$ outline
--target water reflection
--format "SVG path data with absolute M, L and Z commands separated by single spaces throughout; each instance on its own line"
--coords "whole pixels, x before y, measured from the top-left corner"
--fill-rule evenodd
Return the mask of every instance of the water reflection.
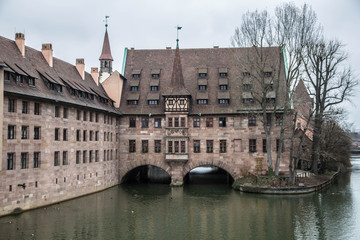
M 0 239 L 356 239 L 360 234 L 360 158 L 354 158 L 352 171 L 338 178 L 337 182 L 327 190 L 314 194 L 291 196 L 282 196 L 247 194 L 234 191 L 227 185 L 200 185 L 192 184 L 186 185 L 182 188 L 171 188 L 167 185 L 153 185 L 149 184 L 123 185 L 92 195 L 48 207 L 26 212 L 20 215 L 0 218 Z

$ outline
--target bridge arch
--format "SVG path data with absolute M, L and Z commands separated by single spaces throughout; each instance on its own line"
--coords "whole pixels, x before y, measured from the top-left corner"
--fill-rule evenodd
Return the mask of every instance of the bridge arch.
M 238 177 L 234 169 L 234 167 L 232 167 L 226 163 L 222 161 L 218 160 L 213 161 L 209 161 L 205 159 L 205 160 L 196 161 L 192 161 L 188 163 L 188 164 L 184 166 L 183 177 L 183 178 L 192 170 L 198 167 L 207 166 L 211 166 L 218 167 L 222 169 L 228 173 L 234 180 Z
M 171 177 L 170 166 L 166 164 L 164 164 L 159 161 L 160 162 L 150 161 L 132 161 L 120 168 L 120 176 L 119 174 L 120 183 L 123 183 L 124 179 L 131 171 L 136 169 L 137 168 L 145 166 L 149 166 L 156 167 L 163 170 L 164 171 Z

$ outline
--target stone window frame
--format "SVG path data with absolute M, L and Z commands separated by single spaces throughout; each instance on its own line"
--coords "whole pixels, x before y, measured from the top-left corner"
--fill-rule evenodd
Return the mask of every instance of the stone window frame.
M 83 159 L 82 162 L 83 164 L 87 162 L 86 160 L 88 159 L 86 159 L 87 155 L 87 151 L 85 150 L 83 150 L 83 157 L 82 155 Z
M 194 117 L 193 120 L 193 127 L 196 128 L 200 128 L 200 124 L 201 120 L 200 117 Z
M 136 117 L 129 117 L 129 128 L 136 128 Z
M 154 127 L 157 128 L 161 128 L 162 127 L 161 124 L 162 118 L 154 118 Z
M 193 140 L 193 148 L 194 146 L 193 152 L 196 153 L 200 153 L 201 150 L 200 145 L 201 147 L 200 143 L 201 144 L 200 140 Z
M 129 139 L 129 152 L 131 153 L 135 153 L 136 151 L 136 140 L 131 139 L 130 141 Z
M 149 141 L 147 140 L 142 140 L 142 153 L 148 153 L 149 151 Z
M 262 142 L 263 146 L 262 151 L 264 152 L 262 153 L 267 153 L 267 141 L 265 137 Z
M 249 127 L 254 126 L 256 126 L 256 116 L 251 114 L 248 116 L 248 125 Z
M 29 106 L 28 101 L 22 101 L 22 113 L 24 114 L 28 114 L 28 104 Z
M 55 128 L 54 131 L 54 139 L 55 141 L 59 141 L 60 139 L 60 128 Z
M 34 105 L 34 115 L 41 115 L 41 104 L 37 102 L 35 102 Z
M 154 140 L 154 152 L 157 153 L 161 153 L 161 140 Z
M 8 112 L 16 112 L 16 99 L 9 98 L 8 101 Z
M 211 140 L 206 140 L 206 152 L 209 153 L 213 153 L 213 142 L 215 141 Z
M 213 125 L 213 117 L 207 117 L 206 120 L 206 127 L 211 127 L 212 129 Z
M 180 117 L 180 127 L 186 127 L 186 121 L 185 117 Z
M 63 151 L 63 157 L 62 164 L 64 165 L 68 165 L 68 156 L 67 151 Z
M 16 125 L 8 125 L 8 135 L 7 139 L 13 140 L 11 139 L 16 139 Z
M 60 166 L 59 154 L 60 152 L 59 151 L 55 151 L 54 154 L 54 166 Z
M 219 117 L 219 127 L 226 127 L 226 119 L 227 121 L 226 117 Z
M 41 160 L 41 153 L 39 152 L 34 152 L 33 155 L 33 168 L 40 168 Z
M 15 153 L 13 152 L 9 153 L 7 153 L 7 170 L 14 170 L 15 168 Z
M 142 117 L 141 120 L 141 127 L 144 128 L 149 128 L 149 117 Z
M 22 126 L 21 127 L 21 139 L 28 139 L 29 137 L 29 126 L 25 125 L 24 125 Z
M 80 164 L 81 155 L 81 151 L 79 150 L 77 150 L 76 153 L 76 164 Z
M 227 151 L 227 143 L 226 139 L 221 139 L 219 142 L 220 153 L 226 153 Z
M 256 139 L 249 139 L 249 152 L 252 153 L 257 152 L 256 147 L 256 143 L 257 145 L 256 141 L 257 143 Z

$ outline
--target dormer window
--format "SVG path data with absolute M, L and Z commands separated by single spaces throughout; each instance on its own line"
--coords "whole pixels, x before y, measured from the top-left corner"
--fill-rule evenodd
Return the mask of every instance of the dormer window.
M 267 77 L 271 77 L 272 76 L 272 72 L 264 72 L 264 76 Z
M 139 79 L 141 75 L 139 74 L 141 74 L 141 70 L 135 69 L 132 71 L 132 78 L 137 79 Z
M 29 76 L 28 81 L 29 86 L 35 86 L 35 79 L 30 77 Z
M 229 104 L 229 99 L 219 99 L 219 104 L 226 105 L 224 104 Z
M 158 74 L 152 74 L 152 78 L 155 79 L 157 79 L 161 76 Z
M 228 89 L 228 85 L 220 85 L 220 90 L 227 90 Z
M 149 89 L 153 92 L 158 91 L 158 86 L 151 86 L 151 89 Z
M 227 76 L 227 68 L 219 68 L 219 76 L 222 78 L 226 78 Z
M 21 84 L 23 84 L 23 76 L 21 75 L 16 75 L 16 83 Z
M 220 73 L 220 75 L 219 73 L 220 77 L 227 77 L 227 73 Z
M 6 81 L 10 81 L 10 74 L 11 76 L 10 72 L 6 71 L 4 71 L 4 80 Z
M 250 84 L 243 84 L 243 90 L 246 91 L 250 91 L 252 89 L 252 85 Z
M 131 76 L 135 79 L 139 79 L 140 78 L 140 74 L 134 74 Z
M 151 77 L 154 79 L 159 79 L 160 77 L 160 69 L 152 69 L 151 73 Z
M 243 72 L 243 77 L 250 77 L 252 75 L 248 72 Z
M 205 85 L 199 85 L 199 90 L 201 91 L 205 91 L 207 86 Z
M 200 78 L 206 78 L 207 76 L 207 68 L 200 68 L 198 72 L 199 79 Z
M 198 105 L 207 105 L 208 103 L 208 99 L 198 99 L 197 102 Z
M 138 90 L 138 86 L 131 86 L 130 89 L 131 92 L 137 92 Z
M 138 105 L 138 100 L 128 100 L 127 103 L 127 105 Z

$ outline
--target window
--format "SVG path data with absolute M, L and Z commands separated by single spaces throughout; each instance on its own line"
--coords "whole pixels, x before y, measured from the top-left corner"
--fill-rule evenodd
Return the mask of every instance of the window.
M 158 79 L 160 75 L 158 74 L 152 74 L 152 78 L 157 79 Z
M 148 100 L 148 105 L 158 105 L 158 100 Z
M 60 114 L 59 111 L 60 113 L 59 106 L 55 106 L 55 117 L 59 117 Z
M 63 151 L 63 165 L 68 165 L 67 151 Z
M 181 122 L 180 120 L 180 125 L 181 127 L 185 127 L 185 117 L 182 117 L 180 118 Z
M 83 163 L 86 163 L 86 158 L 87 152 L 85 149 L 83 152 Z
M 99 120 L 99 118 L 98 113 L 95 113 L 95 121 L 98 122 Z
M 219 127 L 226 127 L 226 117 L 219 117 Z
M 172 153 L 173 151 L 173 142 L 172 141 L 168 141 L 168 153 Z
M 200 127 L 200 118 L 197 118 L 197 117 L 193 119 L 193 127 Z
M 30 77 L 29 76 L 28 81 L 29 86 L 30 86 L 34 87 L 35 85 L 35 79 Z
M 80 156 L 81 152 L 80 151 L 76 151 L 76 164 L 79 164 L 80 162 Z
M 207 153 L 213 153 L 213 140 L 208 140 L 206 141 Z
M 276 117 L 276 126 L 282 126 L 283 124 L 283 116 L 281 114 L 277 114 Z
M 83 130 L 83 141 L 87 141 L 87 131 L 85 130 Z
M 220 153 L 226 153 L 226 140 L 220 140 Z
M 142 117 L 142 128 L 148 128 L 149 126 L 149 118 L 147 117 Z
M 129 140 L 129 152 L 136 152 L 136 141 L 134 140 Z
M 186 151 L 186 146 L 185 141 L 181 141 L 180 144 L 181 150 L 180 148 L 181 152 L 181 153 L 185 153 Z
M 256 152 L 256 139 L 249 139 L 249 152 Z
M 55 141 L 59 141 L 59 137 L 60 139 L 59 133 L 60 129 L 59 128 L 55 128 Z
M 39 168 L 40 166 L 40 152 L 34 152 L 33 157 L 33 167 L 35 168 Z
M 127 103 L 127 105 L 138 105 L 138 100 L 128 100 Z
M 219 86 L 220 90 L 227 90 L 228 89 L 228 85 L 221 85 Z
M 266 84 L 265 87 L 266 91 L 273 91 L 274 90 L 273 85 L 274 84 Z
M 246 104 L 253 104 L 254 103 L 254 99 L 252 98 L 243 98 L 243 103 Z
M 13 170 L 15 168 L 14 161 L 14 153 L 7 153 L 7 170 Z
M 17 126 L 13 125 L 8 125 L 8 139 L 15 139 L 15 127 Z
M 198 99 L 197 102 L 198 105 L 207 105 L 208 104 L 208 100 L 206 99 Z
M 140 74 L 132 74 L 132 77 L 136 79 L 140 78 Z
M 89 121 L 92 122 L 93 122 L 93 112 L 89 112 Z
M 85 110 L 83 113 L 83 121 L 87 121 L 87 112 Z
M 174 153 L 178 153 L 179 151 L 179 141 L 174 141 Z
M 93 132 L 92 129 L 89 133 L 89 141 L 93 141 Z
M 21 153 L 21 169 L 24 169 L 28 168 L 28 153 Z
M 213 127 L 213 118 L 209 118 L 211 117 L 207 118 L 206 119 L 206 127 Z
M 267 143 L 266 139 L 263 139 L 263 152 L 266 153 L 267 151 Z
M 248 91 L 252 89 L 252 85 L 250 84 L 243 84 L 243 89 L 244 91 Z
M 155 118 L 154 121 L 154 127 L 157 128 L 161 128 L 161 120 L 163 119 L 159 118 Z
M 98 150 L 95 150 L 95 162 L 99 162 L 99 157 Z
M 207 74 L 205 73 L 199 73 L 199 78 L 206 78 Z
M 80 135 L 80 130 L 76 130 L 76 140 L 79 141 L 80 141 L 81 135 L 80 137 L 81 133 Z
M 243 72 L 243 76 L 245 77 L 249 77 L 251 74 L 248 72 Z
M 147 153 L 148 151 L 148 140 L 142 140 L 142 153 Z
M 36 126 L 34 128 L 34 139 L 37 140 L 41 138 L 41 128 Z
M 130 117 L 129 120 L 129 127 L 131 128 L 135 128 L 136 126 L 136 117 Z
M 200 153 L 200 140 L 194 140 L 194 153 Z
M 174 127 L 179 127 L 179 119 L 180 118 L 176 117 L 174 119 Z
M 149 89 L 153 92 L 158 91 L 158 86 L 151 86 L 151 89 Z
M 77 114 L 76 119 L 79 120 L 80 120 L 81 112 L 80 110 L 77 110 Z
M 138 86 L 131 86 L 130 89 L 131 92 L 137 92 L 138 90 Z
M 172 118 L 168 118 L 168 127 L 172 127 L 173 125 L 173 120 L 172 122 L 173 119 Z
M 57 152 L 54 152 L 54 166 L 59 166 L 60 165 L 59 158 L 59 151 L 55 151 Z
M 104 153 L 103 158 L 104 156 L 104 161 L 108 160 L 107 159 L 106 155 L 107 157 L 107 152 L 108 151 L 104 150 Z
M 9 100 L 8 105 L 8 112 L 15 112 L 16 110 L 16 100 L 14 99 L 9 99 L 8 102 Z
M 63 108 L 63 118 L 68 118 L 68 108 Z
M 200 91 L 205 91 L 207 86 L 205 85 L 199 85 L 198 87 Z
M 256 116 L 252 115 L 249 115 L 248 118 L 248 126 L 256 126 Z
M 22 126 L 21 131 L 21 139 L 28 139 L 28 126 Z
M 40 103 L 36 103 L 35 101 L 34 106 L 34 115 L 40 115 Z
M 97 130 L 95 133 L 95 141 L 98 141 L 98 135 L 99 135 Z
M 28 102 L 26 101 L 22 101 L 22 112 L 23 114 L 27 114 L 28 112 Z
M 93 152 L 91 149 L 89 152 L 89 163 L 92 163 L 92 158 Z
M 67 133 L 67 129 L 65 129 L 67 128 L 63 129 L 63 141 L 67 141 L 68 139 Z
M 219 104 L 224 104 L 222 105 L 229 104 L 229 99 L 219 99 L 218 102 L 219 100 Z
M 160 153 L 161 151 L 161 140 L 155 140 L 155 153 Z
M 273 72 L 264 72 L 264 76 L 267 77 L 271 77 L 272 73 Z
M 220 78 L 221 76 L 222 78 L 227 77 L 227 73 L 225 72 L 220 72 L 219 74 Z

